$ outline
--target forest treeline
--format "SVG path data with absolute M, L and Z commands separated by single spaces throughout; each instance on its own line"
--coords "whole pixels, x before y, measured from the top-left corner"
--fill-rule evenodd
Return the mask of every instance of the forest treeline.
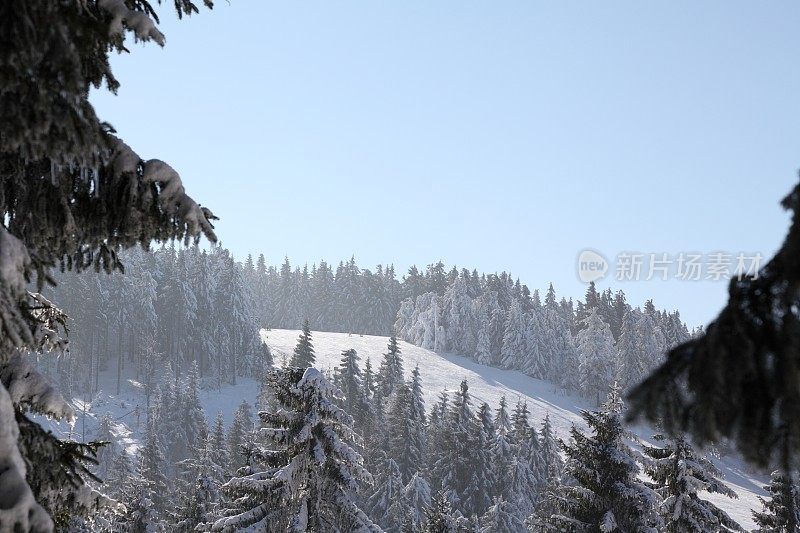
M 558 296 L 551 283 L 542 295 L 505 272 L 488 274 L 466 269 L 447 268 L 439 261 L 421 270 L 413 265 L 400 279 L 392 266 L 379 265 L 373 270 L 359 267 L 353 258 L 334 267 L 323 261 L 309 267 L 292 266 L 287 258 L 279 265 L 267 265 L 263 255 L 238 262 L 225 248 L 214 246 L 204 250 L 198 247 L 162 247 L 152 251 L 135 249 L 124 252 L 125 275 L 61 273 L 48 296 L 70 313 L 71 357 L 43 360 L 68 393 L 96 392 L 100 371 L 117 371 L 118 386 L 129 365 L 149 393 L 154 388 L 156 375 L 165 370 L 179 377 L 196 363 L 200 379 L 212 384 L 235 383 L 238 376 L 262 377 L 264 352 L 258 332 L 262 327 L 299 329 L 307 318 L 314 330 L 381 335 L 397 334 L 400 339 L 431 349 L 462 354 L 486 365 L 518 370 L 588 396 L 602 399 L 615 379 L 625 388 L 637 382 L 660 361 L 666 349 L 690 338 L 690 334 L 677 311 L 658 310 L 649 300 L 640 308 L 629 304 L 623 291 L 598 290 L 590 283 L 582 301 Z

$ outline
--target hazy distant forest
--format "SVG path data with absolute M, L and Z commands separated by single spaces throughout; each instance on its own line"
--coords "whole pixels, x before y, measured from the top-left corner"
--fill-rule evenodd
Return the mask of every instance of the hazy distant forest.
M 551 283 L 543 291 L 543 296 L 507 273 L 487 274 L 434 263 L 421 270 L 413 265 L 399 280 L 391 265 L 362 270 L 352 258 L 333 267 L 322 261 L 312 266 L 292 267 L 287 258 L 280 266 L 266 264 L 263 255 L 238 262 L 221 246 L 210 249 L 163 247 L 152 252 L 136 251 L 125 253 L 126 276 L 64 273 L 57 277 L 58 285 L 46 294 L 61 307 L 75 310 L 71 315 L 71 357 L 59 359 L 57 372 L 66 391 L 96 391 L 98 371 L 133 365 L 143 380 L 152 379 L 157 366 L 169 366 L 175 375 L 182 375 L 195 363 L 200 376 L 216 383 L 236 383 L 236 376 L 263 376 L 265 355 L 258 332 L 263 328 L 300 329 L 306 319 L 313 330 L 388 336 L 394 334 L 402 340 L 437 351 L 464 354 L 486 365 L 517 370 L 593 397 L 600 392 L 603 398 L 615 379 L 625 388 L 636 383 L 660 362 L 664 351 L 692 336 L 676 311 L 657 310 L 649 300 L 633 308 L 621 290 L 599 292 L 590 284 L 583 300 L 559 297 Z M 579 362 L 580 343 L 594 343 L 595 361 Z

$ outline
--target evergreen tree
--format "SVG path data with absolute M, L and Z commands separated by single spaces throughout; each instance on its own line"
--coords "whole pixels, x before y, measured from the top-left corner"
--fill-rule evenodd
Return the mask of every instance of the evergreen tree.
M 117 455 L 114 459 L 109 470 L 109 474 L 105 481 L 109 489 L 109 496 L 119 501 L 123 502 L 132 500 L 134 496 L 135 485 L 134 482 L 138 475 L 130 456 L 127 451 L 123 449 Z
M 511 417 L 511 423 L 512 437 L 515 444 L 520 445 L 527 442 L 531 435 L 531 427 L 529 421 L 529 412 L 526 401 L 519 399 L 515 407 Z
M 235 412 L 233 421 L 227 437 L 227 445 L 229 464 L 229 471 L 234 472 L 240 467 L 248 464 L 249 458 L 249 454 L 253 445 L 252 440 L 254 425 L 252 411 L 250 404 L 243 400 Z
M 152 491 L 145 483 L 139 490 L 133 499 L 128 505 L 126 515 L 123 520 L 124 530 L 133 533 L 166 533 L 166 526 L 164 522 L 160 517 L 159 512 L 151 498 Z
M 513 464 L 515 460 L 515 456 L 511 439 L 511 422 L 507 410 L 506 397 L 502 396 L 495 416 L 494 423 L 496 434 L 495 441 L 492 446 L 492 453 L 494 468 L 496 473 L 495 478 L 494 494 L 508 497 L 510 492 L 510 481 Z
M 543 477 L 542 481 L 547 486 L 555 486 L 559 483 L 564 466 L 563 461 L 560 455 L 557 441 L 550 422 L 549 412 L 545 418 L 541 426 L 539 435 L 541 444 L 539 449 L 539 453 Z
M 369 498 L 367 504 L 370 516 L 385 530 L 396 531 L 402 522 L 403 518 L 407 513 L 403 495 L 404 488 L 399 467 L 393 459 L 387 459 L 375 481 L 375 490 Z
M 481 526 L 480 533 L 515 533 L 525 531 L 525 526 L 524 521 L 520 516 L 519 510 L 513 502 L 506 501 L 500 496 L 495 502 L 481 518 Z
M 431 476 L 431 484 L 436 487 L 441 487 L 441 479 L 439 470 L 437 465 L 441 462 L 446 444 L 447 433 L 446 420 L 449 402 L 448 393 L 446 389 L 439 393 L 439 400 L 431 409 L 427 431 L 429 447 L 428 460 L 428 471 Z
M 214 480 L 220 483 L 227 479 L 227 475 L 229 463 L 225 434 L 224 421 L 222 413 L 218 413 L 216 417 L 213 425 L 208 435 L 205 452 L 210 469 L 209 471 Z
M 340 390 L 343 394 L 343 408 L 355 418 L 356 422 L 360 424 L 363 420 L 363 412 L 365 408 L 364 387 L 362 380 L 361 372 L 358 366 L 358 355 L 354 349 L 350 349 L 342 352 L 342 357 L 339 365 L 335 370 L 334 379 L 334 383 Z
M 549 284 L 547 293 L 545 299 L 544 306 L 549 310 L 554 311 L 558 311 L 558 304 L 555 291 L 552 282 Z
M 430 507 L 425 511 L 425 525 L 423 531 L 426 533 L 457 533 L 458 531 L 456 518 L 449 500 L 444 492 L 438 492 L 432 499 Z
M 423 394 L 421 377 L 418 364 L 412 372 L 412 378 L 410 384 L 410 405 L 408 413 L 409 423 L 408 462 L 409 467 L 408 474 L 413 474 L 423 470 L 425 466 L 428 449 L 427 437 L 425 404 Z
M 430 507 L 432 497 L 430 484 L 420 472 L 416 472 L 412 477 L 404 489 L 404 500 L 406 503 L 407 512 L 412 521 L 415 530 L 419 530 L 424 523 L 426 510 Z
M 471 406 L 471 399 L 467 382 L 463 380 L 459 390 L 454 396 L 444 421 L 438 460 L 434 468 L 434 480 L 438 481 L 443 489 L 458 499 L 462 507 L 462 511 L 469 511 L 470 502 L 466 500 L 467 490 L 472 480 L 472 470 L 475 453 L 473 437 L 477 430 Z
M 0 206 L 4 221 L 0 232 L 0 370 L 9 372 L 19 351 L 58 351 L 65 346 L 58 333 L 64 332 L 65 316 L 39 293 L 52 281 L 51 270 L 122 270 L 118 252 L 122 249 L 175 239 L 188 239 L 204 234 L 212 241 L 216 239 L 210 221 L 215 217 L 187 195 L 178 174 L 161 160 L 143 161 L 96 113 L 89 99 L 90 87 L 106 86 L 114 92 L 119 86 L 108 63 L 111 52 L 127 50 L 126 36 L 163 45 L 166 40 L 155 24 L 156 9 L 146 3 L 103 2 L 84 5 L 25 3 L 4 6 L 0 32 L 5 37 L 2 49 L 3 82 L 0 91 L 0 106 L 4 111 L 0 127 L 0 166 L 3 170 L 3 191 Z M 32 371 L 11 400 L 7 379 L 0 387 L 0 467 L 4 480 L 2 515 L 4 529 L 51 531 L 55 525 L 42 501 L 54 492 L 66 503 L 65 515 L 89 515 L 97 510 L 81 508 L 94 447 L 63 442 L 36 423 L 31 415 L 46 415 L 59 419 L 71 419 L 72 409 L 55 390 L 46 402 L 30 401 L 47 382 L 40 373 Z M 174 4 L 180 15 L 198 11 L 189 0 Z M 26 465 L 52 465 L 39 472 L 28 472 Z M 99 354 L 93 373 L 96 388 Z M 36 487 L 28 485 L 35 477 Z
M 304 320 L 302 332 L 298 339 L 298 341 L 289 364 L 292 366 L 300 368 L 307 368 L 313 366 L 315 361 L 315 355 L 312 340 L 312 335 L 308 320 Z
M 709 501 L 701 499 L 697 494 L 701 492 L 717 493 L 733 498 L 737 498 L 737 494 L 717 479 L 722 474 L 709 460 L 697 454 L 685 438 L 679 437 L 669 440 L 662 435 L 655 435 L 655 440 L 667 443 L 663 448 L 644 446 L 644 454 L 651 460 L 645 464 L 645 471 L 653 481 L 655 490 L 662 499 L 661 512 L 668 533 L 701 533 L 711 531 L 722 533 L 744 530 L 723 511 Z
M 206 445 L 197 459 L 190 459 L 183 462 L 182 466 L 187 472 L 188 480 L 183 482 L 177 497 L 177 503 L 174 520 L 175 531 L 189 533 L 197 530 L 198 526 L 202 526 L 213 521 L 220 498 L 217 477 L 220 466 L 213 463 L 210 452 Z
M 511 369 L 521 368 L 524 360 L 527 346 L 526 332 L 527 330 L 525 317 L 519 303 L 515 301 L 510 307 L 505 324 L 505 328 L 502 340 L 501 363 L 502 368 Z
M 763 507 L 762 512 L 752 512 L 754 520 L 758 526 L 757 533 L 788 533 L 796 531 L 794 524 L 800 524 L 800 491 L 796 482 L 792 477 L 786 475 L 779 471 L 772 471 L 770 484 L 764 487 L 770 498 L 769 500 L 759 498 Z
M 640 382 L 644 377 L 647 366 L 646 355 L 642 352 L 638 327 L 641 323 L 641 312 L 638 308 L 627 311 L 623 318 L 617 346 L 616 379 L 623 390 L 627 390 Z
M 396 336 L 392 335 L 390 338 L 387 352 L 384 356 L 379 369 L 376 381 L 378 390 L 383 398 L 389 397 L 397 386 L 404 382 L 401 352 Z
M 485 365 L 491 365 L 493 361 L 490 331 L 490 323 L 488 315 L 485 309 L 477 303 L 475 312 L 477 327 L 476 337 L 475 360 L 479 363 Z
M 182 458 L 199 457 L 199 453 L 205 446 L 208 433 L 208 426 L 205 414 L 199 398 L 199 380 L 197 363 L 193 361 L 190 366 L 188 377 L 180 408 L 183 431 L 185 438 L 184 444 L 186 451 Z
M 104 477 L 112 466 L 112 461 L 114 461 L 119 453 L 119 447 L 116 441 L 114 421 L 109 413 L 105 413 L 101 418 L 99 423 L 95 431 L 95 441 L 107 443 L 100 448 L 97 454 L 97 458 L 98 464 L 97 471 L 99 475 Z
M 800 380 L 800 366 L 797 361 L 797 347 L 800 336 L 800 317 L 796 311 L 798 304 L 797 284 L 800 280 L 800 184 L 781 203 L 793 213 L 791 226 L 783 244 L 772 259 L 756 273 L 744 275 L 729 282 L 729 302 L 702 335 L 672 349 L 665 362 L 630 393 L 630 419 L 642 416 L 660 423 L 669 434 L 687 432 L 699 446 L 725 438 L 731 439 L 746 460 L 761 467 L 767 467 L 777 459 L 784 474 L 797 470 L 800 445 L 800 401 L 797 384 Z M 791 514 L 789 528 L 799 527 Z M 748 432 L 743 428 L 758 428 Z
M 539 494 L 539 480 L 535 472 L 532 468 L 531 456 L 533 455 L 528 443 L 522 443 L 514 447 L 508 482 L 505 492 L 502 496 L 513 502 L 518 509 L 522 518 L 532 513 Z
M 357 506 L 352 497 L 362 483 L 371 483 L 371 476 L 362 465 L 362 457 L 352 448 L 356 436 L 350 426 L 352 418 L 335 404 L 336 390 L 315 368 L 290 368 L 272 371 L 270 377 L 281 407 L 276 413 L 260 413 L 265 426 L 260 433 L 273 448 L 262 447 L 256 452 L 267 464 L 266 470 L 257 470 L 251 466 L 240 470 L 241 475 L 228 482 L 223 488 L 234 498 L 235 505 L 213 524 L 212 531 L 226 531 L 244 527 L 301 531 L 380 531 Z
M 583 417 L 592 432 L 589 437 L 573 427 L 571 441 L 563 446 L 567 456 L 566 474 L 577 484 L 560 486 L 560 505 L 557 513 L 550 516 L 536 516 L 533 523 L 548 524 L 571 531 L 588 531 L 608 533 L 663 530 L 663 523 L 656 511 L 659 501 L 657 494 L 637 479 L 639 468 L 633 456 L 633 452 L 625 442 L 625 432 L 620 415 L 622 407 L 618 394 L 618 388 L 614 387 L 601 411 L 594 412 L 584 411 Z
M 487 403 L 483 403 L 476 414 L 476 419 L 473 425 L 476 429 L 476 435 L 471 436 L 472 442 L 471 479 L 465 491 L 465 508 L 469 510 L 471 514 L 478 516 L 483 515 L 491 505 L 496 483 L 492 452 L 492 446 L 496 440 L 496 435 L 490 409 Z
M 420 445 L 419 432 L 424 430 L 419 420 L 412 418 L 416 415 L 410 388 L 402 382 L 395 390 L 390 400 L 390 404 L 386 414 L 387 426 L 387 433 L 386 453 L 395 460 L 401 474 L 402 479 L 408 479 L 423 466 L 423 450 L 417 447 Z
M 603 322 L 595 310 L 591 310 L 587 315 L 576 338 L 576 342 L 580 358 L 580 365 L 579 369 L 581 388 L 582 393 L 589 398 L 596 397 L 598 405 L 601 397 L 606 394 L 612 382 L 613 377 L 612 372 L 614 356 L 614 348 L 613 339 L 608 325 Z
M 140 499 L 143 506 L 147 500 L 152 503 L 155 514 L 159 517 L 164 516 L 168 505 L 169 484 L 165 472 L 166 461 L 161 450 L 155 426 L 151 421 L 148 425 L 144 446 L 140 449 L 140 472 L 144 484 Z

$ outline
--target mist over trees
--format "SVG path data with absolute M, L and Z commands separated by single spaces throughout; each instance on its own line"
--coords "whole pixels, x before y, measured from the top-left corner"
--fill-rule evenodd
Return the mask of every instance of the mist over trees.
M 162 247 L 153 251 L 129 250 L 122 255 L 128 267 L 126 276 L 63 273 L 57 276 L 58 285 L 46 294 L 61 306 L 76 310 L 69 323 L 73 334 L 70 357 L 58 360 L 47 372 L 57 374 L 66 391 L 81 393 L 95 391 L 100 370 L 115 370 L 120 378 L 129 365 L 149 392 L 157 373 L 167 368 L 177 377 L 195 365 L 200 378 L 217 384 L 235 383 L 238 375 L 258 378 L 273 361 L 257 334 L 260 328 L 302 328 L 307 320 L 310 329 L 379 335 L 391 335 L 426 348 L 466 355 L 483 364 L 521 371 L 533 377 L 548 380 L 600 402 L 616 379 L 626 390 L 659 364 L 664 351 L 692 337 L 677 312 L 660 311 L 648 300 L 642 308 L 630 306 L 623 291 L 597 291 L 591 283 L 582 302 L 558 296 L 550 283 L 543 299 L 506 273 L 482 274 L 464 269 L 446 269 L 441 262 L 430 265 L 422 274 L 415 266 L 398 280 L 391 266 L 362 270 L 352 258 L 333 270 L 323 261 L 309 268 L 291 267 L 288 258 L 279 267 L 267 265 L 263 257 L 237 262 L 226 249 L 214 245 L 211 249 Z M 312 359 L 290 363 L 300 366 L 313 364 Z M 390 370 L 377 368 L 376 377 Z

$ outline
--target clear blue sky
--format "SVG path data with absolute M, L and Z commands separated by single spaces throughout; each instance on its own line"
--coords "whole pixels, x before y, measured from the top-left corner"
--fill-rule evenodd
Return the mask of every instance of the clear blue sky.
M 112 65 L 123 86 L 117 96 L 98 91 L 91 96 L 99 112 L 142 157 L 165 159 L 179 171 L 193 196 L 220 216 L 218 235 L 237 256 L 262 252 L 272 264 L 288 255 L 293 262 L 338 261 L 354 254 L 362 267 L 394 263 L 399 271 L 439 260 L 488 272 L 508 270 L 536 289 L 553 281 L 559 294 L 578 297 L 586 290 L 575 274 L 576 253 L 589 246 L 613 257 L 619 252 L 758 251 L 771 256 L 783 239 L 789 219 L 777 204 L 795 183 L 800 158 L 800 4 L 796 2 L 635 2 L 335 1 L 285 2 L 232 0 L 179 23 L 168 4 L 161 11 L 167 46 L 129 44 L 133 54 L 115 57 Z M 725 282 L 656 281 L 619 283 L 612 280 L 598 285 L 624 289 L 634 305 L 651 296 L 658 307 L 678 308 L 691 326 L 711 320 L 727 298 Z

